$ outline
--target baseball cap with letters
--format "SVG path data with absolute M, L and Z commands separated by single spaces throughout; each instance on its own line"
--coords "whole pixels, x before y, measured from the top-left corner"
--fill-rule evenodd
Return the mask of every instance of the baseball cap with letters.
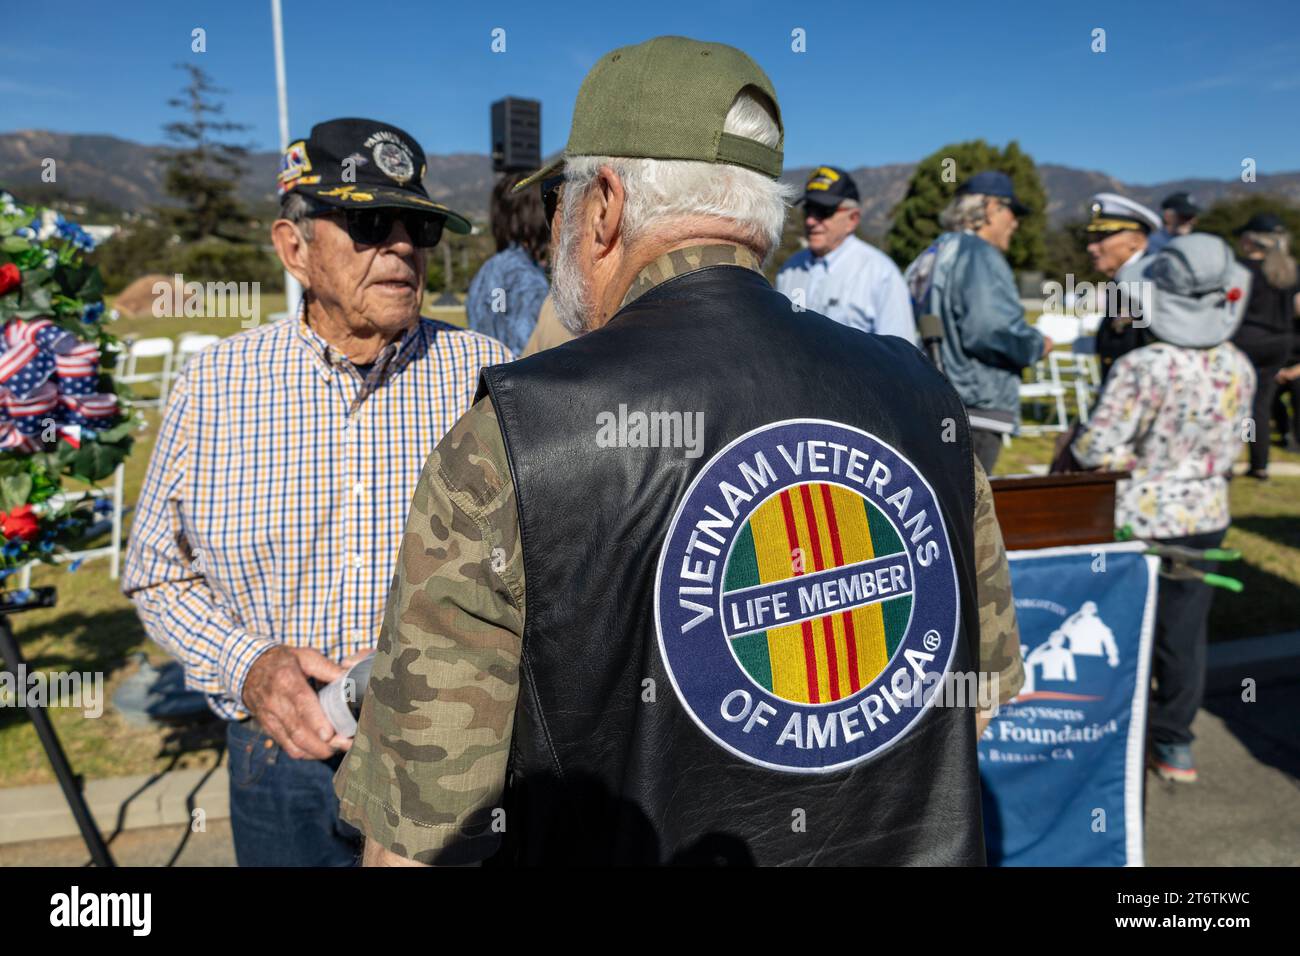
M 327 205 L 342 208 L 392 207 L 411 209 L 445 217 L 445 227 L 455 233 L 468 234 L 472 226 L 465 217 L 430 198 L 422 182 L 427 168 L 423 151 L 413 137 L 395 126 L 367 119 L 343 118 L 315 124 L 308 139 L 293 142 L 283 154 L 276 187 L 280 199 L 295 191 Z
M 819 166 L 812 173 L 806 183 L 802 203 L 833 209 L 846 200 L 859 201 L 860 197 L 856 184 L 847 172 L 839 168 L 828 166 Z
M 676 36 L 663 36 L 606 53 L 586 76 L 577 96 L 569 139 L 561 156 L 517 184 L 516 191 L 559 173 L 567 156 L 590 155 L 671 160 L 691 160 L 742 166 L 775 179 L 780 176 L 783 158 L 783 131 L 775 91 L 768 77 L 749 56 L 734 47 Z M 737 95 L 749 88 L 769 99 L 782 137 L 775 148 L 723 131 L 725 119 Z

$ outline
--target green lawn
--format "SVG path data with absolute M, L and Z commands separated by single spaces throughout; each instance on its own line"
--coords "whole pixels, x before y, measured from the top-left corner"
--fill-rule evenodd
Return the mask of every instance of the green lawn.
M 1246 588 L 1240 595 L 1217 589 L 1210 616 L 1210 640 L 1214 642 L 1297 630 L 1295 609 L 1300 606 L 1300 477 L 1275 476 L 1265 483 L 1242 477 L 1230 482 L 1230 500 L 1233 522 L 1223 546 L 1242 550 L 1243 560 L 1222 566 L 1221 572 L 1241 580 Z M 1056 435 L 1017 438 L 1000 456 L 994 472 L 999 475 L 1027 473 L 1031 466 L 1050 463 Z M 1271 464 L 1286 462 L 1300 465 L 1300 456 L 1274 447 L 1271 451 Z
M 1240 596 L 1218 591 L 1211 617 L 1211 640 L 1224 640 L 1296 629 L 1295 608 L 1300 605 L 1300 478 L 1276 477 L 1266 485 L 1243 479 L 1232 482 L 1233 526 L 1226 543 L 1242 550 L 1247 558 L 1231 573 L 1245 581 L 1248 590 Z M 42 566 L 33 575 L 33 584 L 58 587 L 58 607 L 16 616 L 12 621 L 29 663 L 33 668 L 105 672 L 107 696 L 135 669 L 129 657 L 139 650 L 159 664 L 168 656 L 148 641 L 129 602 L 108 577 L 106 561 L 87 563 L 76 572 Z M 51 710 L 57 730 L 75 770 L 89 778 L 155 772 L 171 767 L 208 767 L 217 759 L 220 724 L 203 720 L 172 730 L 137 729 L 128 725 L 108 706 L 100 719 L 87 720 L 76 710 Z M 52 775 L 30 722 L 15 707 L 0 708 L 0 787 L 52 782 Z M 115 334 L 179 336 L 184 330 L 230 334 L 239 330 L 239 320 L 159 319 L 118 320 Z M 1050 460 L 1053 437 L 1018 438 L 999 460 L 997 474 L 1022 472 Z M 157 410 L 145 410 L 146 425 L 127 464 L 125 501 L 137 500 L 159 420 Z M 266 296 L 263 305 L 264 316 L 283 308 L 283 297 Z M 1275 460 L 1300 463 L 1300 456 L 1275 451 Z

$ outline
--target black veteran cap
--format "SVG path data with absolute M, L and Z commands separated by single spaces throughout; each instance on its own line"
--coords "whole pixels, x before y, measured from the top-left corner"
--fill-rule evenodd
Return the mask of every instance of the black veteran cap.
M 838 207 L 843 200 L 859 201 L 860 197 L 855 183 L 847 172 L 839 168 L 828 166 L 819 166 L 812 173 L 806 183 L 803 198 L 803 203 L 832 208 Z
M 400 207 L 445 216 L 447 230 L 467 235 L 472 227 L 466 218 L 430 198 L 422 183 L 426 167 L 424 152 L 410 134 L 394 126 L 367 119 L 343 118 L 315 124 L 308 139 L 293 142 L 282 157 L 276 188 L 281 199 L 295 191 L 327 205 L 342 208 L 375 207 Z

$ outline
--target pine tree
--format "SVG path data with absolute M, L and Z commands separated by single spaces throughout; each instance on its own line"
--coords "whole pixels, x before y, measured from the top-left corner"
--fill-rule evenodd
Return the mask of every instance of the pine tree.
M 213 236 L 239 242 L 246 238 L 244 227 L 250 216 L 235 194 L 240 173 L 249 151 L 247 146 L 221 141 L 221 137 L 248 129 L 247 125 L 223 120 L 224 106 L 212 98 L 227 91 L 215 86 L 203 70 L 191 64 L 178 64 L 190 77 L 180 97 L 168 99 L 168 105 L 185 111 L 187 119 L 166 124 L 163 128 L 170 139 L 183 145 L 166 160 L 165 191 L 182 202 L 184 208 L 164 210 L 164 219 L 188 242 Z
M 901 268 L 905 268 L 943 232 L 938 217 L 962 183 L 975 173 L 986 170 L 999 170 L 1011 176 L 1016 197 L 1031 210 L 1020 222 L 1007 257 L 1013 269 L 1040 269 L 1047 256 L 1044 238 L 1046 197 L 1033 161 L 1013 140 L 1003 150 L 980 139 L 945 146 L 923 159 L 914 170 L 906 195 L 893 211 L 893 221 L 886 238 L 886 250 Z

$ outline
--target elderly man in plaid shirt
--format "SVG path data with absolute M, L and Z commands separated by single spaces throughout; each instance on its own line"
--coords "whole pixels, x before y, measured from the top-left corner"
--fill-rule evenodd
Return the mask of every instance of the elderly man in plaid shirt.
M 331 778 L 350 740 L 338 735 L 321 709 L 313 687 L 335 679 L 375 645 L 408 505 L 425 460 L 445 431 L 471 406 L 479 368 L 512 358 L 496 340 L 419 317 L 428 253 L 445 228 L 467 234 L 469 222 L 429 197 L 423 187 L 424 153 L 401 129 L 363 119 L 324 122 L 285 153 L 278 181 L 283 205 L 271 233 L 278 255 L 306 291 L 298 316 L 236 335 L 195 356 L 180 375 L 168 404 L 131 533 L 123 584 L 151 637 L 183 662 L 188 686 L 202 691 L 228 724 L 232 830 L 240 865 L 351 865 L 357 859 L 357 832 L 339 819 Z

